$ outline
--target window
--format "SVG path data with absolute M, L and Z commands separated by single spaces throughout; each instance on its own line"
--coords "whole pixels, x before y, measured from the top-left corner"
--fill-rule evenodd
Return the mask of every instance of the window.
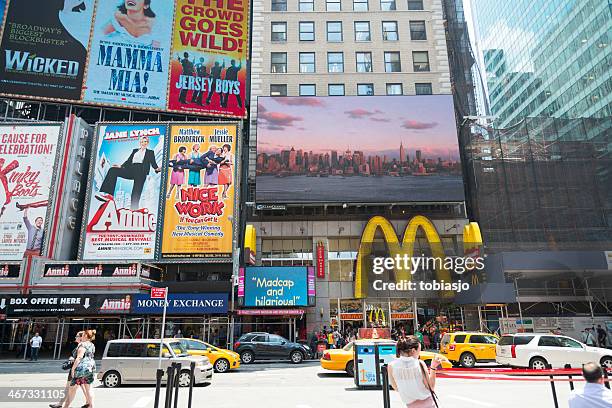
M 145 343 L 111 343 L 107 353 L 107 357 L 119 357 L 123 358 L 138 357 L 145 357 Z
M 191 340 L 180 340 L 181 344 L 183 344 L 184 347 L 189 350 L 198 350 L 203 351 L 208 349 L 208 348 L 206 344 Z
M 314 0 L 299 0 L 299 11 L 314 11 Z
M 383 40 L 388 41 L 398 41 L 398 33 L 397 22 L 395 21 L 384 21 L 383 23 L 382 21 Z
M 355 31 L 355 41 L 360 42 L 370 41 L 371 40 L 370 31 L 370 23 L 368 22 L 356 22 L 354 23 Z
M 368 0 L 353 0 L 353 10 L 356 11 L 368 11 Z
M 410 28 L 411 40 L 425 40 L 427 39 L 425 21 L 410 21 L 409 24 Z
M 272 22 L 271 29 L 271 41 L 276 42 L 283 42 L 287 41 L 287 23 L 285 22 Z
M 430 71 L 430 67 L 429 63 L 428 52 L 426 51 L 413 51 L 412 56 L 413 54 L 413 68 L 415 72 L 426 72 Z
M 539 339 L 538 346 L 558 347 L 562 347 L 560 342 L 559 342 L 558 338 L 550 336 L 543 336 Z
M 572 339 L 564 337 L 558 337 L 559 341 L 562 346 L 562 347 L 575 348 L 582 349 L 582 345 L 578 342 Z
M 514 345 L 525 345 L 530 343 L 534 338 L 534 336 L 514 336 Z
M 456 335 L 454 339 L 454 343 L 464 343 L 465 341 L 466 335 Z
M 343 40 L 342 27 L 342 22 L 327 22 L 327 41 L 332 42 L 340 42 Z
M 267 342 L 267 335 L 257 335 L 250 341 L 255 342 Z
M 329 84 L 328 87 L 328 95 L 331 96 L 344 96 L 345 94 L 345 88 L 344 84 Z
M 357 95 L 362 96 L 369 96 L 374 95 L 374 88 L 373 84 L 369 83 L 370 84 L 358 84 L 357 87 Z
M 408 10 L 423 10 L 423 0 L 408 0 Z
M 401 68 L 400 53 L 398 52 L 384 52 L 385 68 L 385 72 L 401 72 Z
M 478 335 L 471 335 L 469 342 L 469 343 L 486 344 L 494 344 L 498 343 L 496 338 L 492 336 Z
M 385 11 L 389 11 L 396 10 L 396 4 L 395 0 L 381 0 L 380 3 L 381 10 Z
M 430 83 L 416 83 L 415 85 L 416 95 L 431 95 L 432 93 L 432 84 Z
M 356 68 L 357 72 L 372 72 L 372 59 L 371 52 L 357 52 L 356 55 Z
M 299 95 L 302 96 L 316 96 L 316 85 L 314 84 L 300 84 L 299 89 Z
M 403 93 L 402 84 L 400 83 L 390 83 L 386 84 L 386 94 L 389 95 L 402 95 Z
M 341 11 L 341 0 L 326 0 L 326 11 Z
M 328 72 L 344 72 L 344 66 L 343 53 L 341 52 L 329 52 L 328 55 Z
M 314 41 L 315 39 L 315 26 L 314 22 L 300 22 L 299 25 L 299 40 L 302 41 Z
M 271 7 L 272 11 L 287 11 L 287 0 L 271 0 Z
M 270 87 L 270 96 L 287 96 L 287 85 L 285 84 L 271 84 Z
M 271 55 L 271 73 L 287 73 L 287 53 L 277 52 L 273 52 Z
M 270 335 L 269 337 L 269 341 L 272 343 L 283 343 L 283 342 L 287 343 L 287 340 L 284 338 L 278 335 Z
M 299 53 L 300 71 L 302 73 L 314 73 L 315 71 L 315 53 L 309 53 Z

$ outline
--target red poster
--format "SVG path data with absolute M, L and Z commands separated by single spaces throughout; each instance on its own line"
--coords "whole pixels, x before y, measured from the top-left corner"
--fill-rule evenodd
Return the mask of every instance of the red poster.
M 323 279 L 321 278 L 325 278 L 325 248 L 323 243 L 318 243 L 317 245 L 317 249 L 316 253 L 317 257 L 317 277 Z

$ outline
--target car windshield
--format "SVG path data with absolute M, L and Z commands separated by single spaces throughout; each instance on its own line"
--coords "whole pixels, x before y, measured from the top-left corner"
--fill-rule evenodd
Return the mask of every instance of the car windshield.
M 178 341 L 174 341 L 169 343 L 169 345 L 174 352 L 177 356 L 188 356 L 189 354 L 187 350 L 183 344 Z
M 217 351 L 219 350 L 215 347 L 205 342 L 202 343 L 205 345 L 205 346 L 213 351 Z

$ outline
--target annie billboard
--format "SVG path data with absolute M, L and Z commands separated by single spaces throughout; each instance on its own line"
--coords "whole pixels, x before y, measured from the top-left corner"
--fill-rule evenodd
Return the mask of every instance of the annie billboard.
M 256 184 L 256 200 L 263 203 L 346 202 L 364 203 L 371 202 L 459 202 L 465 200 L 452 95 L 428 95 L 424 96 L 258 97 Z
M 166 124 L 154 123 L 136 124 L 99 124 L 97 131 L 97 142 L 90 172 L 90 187 L 87 200 L 88 206 L 85 212 L 81 260 L 117 259 L 154 259 L 157 240 L 158 223 L 166 131 Z

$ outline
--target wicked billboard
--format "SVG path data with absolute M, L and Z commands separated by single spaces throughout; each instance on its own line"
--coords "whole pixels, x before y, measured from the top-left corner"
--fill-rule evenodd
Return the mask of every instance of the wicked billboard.
M 311 202 L 347 202 L 351 203 L 386 202 L 460 202 L 465 200 L 452 97 L 448 95 L 430 95 L 426 96 L 318 97 L 258 97 L 256 188 L 256 202 L 298 203 Z

